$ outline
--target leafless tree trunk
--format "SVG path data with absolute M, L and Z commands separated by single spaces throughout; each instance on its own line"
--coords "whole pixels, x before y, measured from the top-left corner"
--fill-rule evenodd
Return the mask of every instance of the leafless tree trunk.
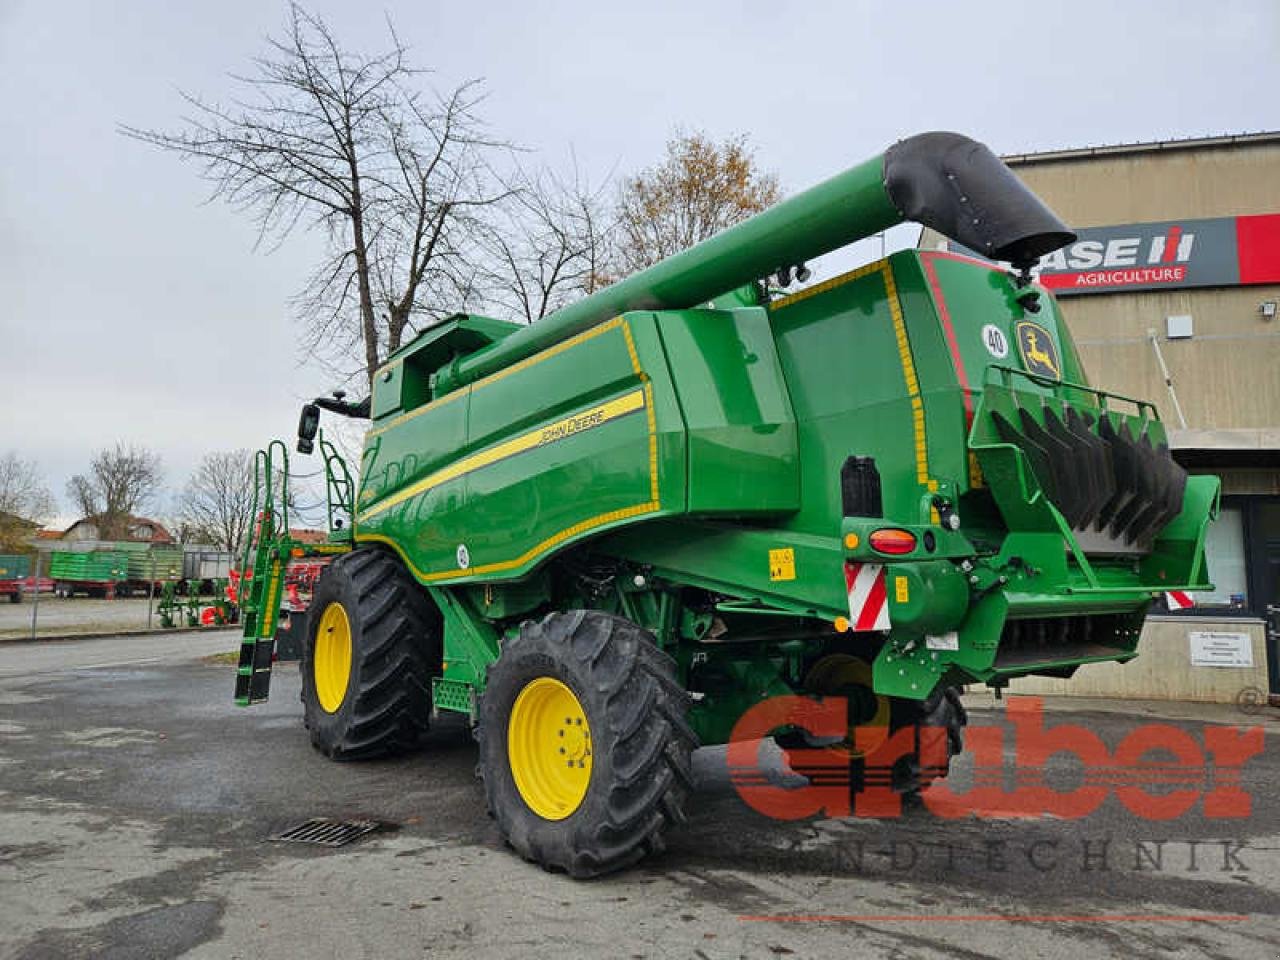
M 239 554 L 253 522 L 254 464 L 252 451 L 245 449 L 212 453 L 205 456 L 187 483 L 179 500 L 178 513 L 182 526 L 203 541 Z
M 465 83 L 445 96 L 427 96 L 412 87 L 423 72 L 409 65 L 406 47 L 389 27 L 389 49 L 372 57 L 345 51 L 320 18 L 293 4 L 284 36 L 268 39 L 268 53 L 254 60 L 251 75 L 239 77 L 246 95 L 225 106 L 185 94 L 193 112 L 176 133 L 122 125 L 125 134 L 198 163 L 214 194 L 255 217 L 262 239 L 282 240 L 298 227 L 323 230 L 330 249 L 295 302 L 306 334 L 303 346 L 345 376 L 371 382 L 374 371 L 411 331 L 452 310 L 469 249 L 477 211 L 502 197 L 504 190 L 489 178 L 485 155 L 502 145 L 488 138 L 475 110 L 481 98 L 478 83 Z
M 50 518 L 56 510 L 54 498 L 46 486 L 36 463 L 22 458 L 13 450 L 0 455 L 0 552 L 20 552 L 28 549 L 26 542 L 34 527 Z
M 603 286 L 610 252 L 612 218 L 603 202 L 604 186 L 593 190 L 575 167 L 572 179 L 567 181 L 546 170 L 533 174 L 518 171 L 506 200 L 498 206 L 482 235 L 483 254 L 478 263 L 477 283 L 483 288 L 485 303 L 528 324 Z
M 161 458 L 150 450 L 117 443 L 114 447 L 98 451 L 92 459 L 88 473 L 72 476 L 67 485 L 68 496 L 83 516 L 96 518 L 101 539 L 121 539 L 127 536 L 128 519 L 154 501 L 164 481 Z

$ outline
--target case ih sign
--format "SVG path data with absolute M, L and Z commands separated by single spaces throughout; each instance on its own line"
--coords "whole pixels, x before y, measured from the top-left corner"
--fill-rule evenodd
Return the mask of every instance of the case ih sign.
M 1228 286 L 1280 282 L 1280 213 L 1249 216 L 1169 221 L 1078 229 L 1076 242 L 1044 256 L 1034 270 L 1041 285 L 1061 295 L 1200 286 Z

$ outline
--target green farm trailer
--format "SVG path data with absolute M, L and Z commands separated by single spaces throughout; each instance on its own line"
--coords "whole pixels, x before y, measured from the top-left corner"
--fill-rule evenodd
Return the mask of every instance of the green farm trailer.
M 20 603 L 23 598 L 23 582 L 30 573 L 30 558 L 25 555 L 0 555 L 0 597 L 7 597 L 10 603 Z
M 506 840 L 524 857 L 580 877 L 609 872 L 661 848 L 664 831 L 684 817 L 694 747 L 771 734 L 792 759 L 821 750 L 838 753 L 862 781 L 911 795 L 946 773 L 966 723 L 960 688 L 1031 675 L 1070 676 L 1081 664 L 1132 659 L 1147 608 L 1158 591 L 1205 589 L 1204 532 L 1218 505 L 1218 479 L 1187 475 L 1174 461 L 1155 407 L 1091 388 L 1056 300 L 1031 277 L 1030 265 L 1074 236 L 985 146 L 953 133 L 919 135 L 702 243 L 527 326 L 463 314 L 423 331 L 377 370 L 367 401 L 321 398 L 303 408 L 298 447 L 312 449 L 321 410 L 370 418 L 356 486 L 325 442 L 337 556 L 316 587 L 302 659 L 304 715 L 313 745 L 330 758 L 368 757 L 416 747 L 436 711 L 464 713 L 476 729 L 486 801 Z M 292 551 L 282 491 L 269 489 L 288 457 L 278 441 L 262 454 L 263 504 L 236 696 L 245 705 L 267 695 L 281 568 Z M 810 260 L 906 220 L 930 226 L 988 260 L 911 249 L 792 293 L 785 290 Z M 796 704 L 831 702 L 845 704 L 840 729 L 814 730 Z M 916 746 L 883 762 L 860 731 L 913 735 Z M 940 732 L 942 755 L 921 745 Z
M 55 551 L 51 554 L 49 575 L 55 582 L 55 594 L 64 597 L 69 597 L 77 593 L 114 598 L 118 586 L 128 580 L 128 556 L 124 551 L 108 549 L 96 549 L 88 551 Z
M 182 547 L 178 546 L 147 544 L 120 544 L 126 556 L 125 583 L 117 587 L 117 596 L 123 591 L 129 592 L 161 590 L 166 583 L 176 583 L 184 578 L 184 560 Z

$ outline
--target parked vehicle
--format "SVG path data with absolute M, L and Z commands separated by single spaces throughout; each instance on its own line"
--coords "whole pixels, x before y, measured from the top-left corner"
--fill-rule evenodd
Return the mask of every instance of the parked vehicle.
M 22 602 L 25 590 L 24 582 L 30 572 L 30 558 L 25 555 L 0 555 L 0 598 L 7 597 L 10 603 L 18 603 Z
M 55 594 L 64 598 L 80 593 L 98 597 L 114 598 L 117 585 L 126 580 L 127 572 L 127 556 L 120 550 L 96 549 L 88 551 L 53 551 L 50 556 L 50 574 L 55 581 Z
M 337 556 L 318 581 L 301 658 L 305 720 L 313 746 L 335 760 L 382 755 L 418 746 L 435 710 L 464 713 L 476 728 L 486 803 L 504 837 L 523 857 L 579 877 L 610 872 L 662 848 L 664 833 L 684 818 L 694 746 L 730 742 L 743 715 L 776 697 L 788 704 L 843 698 L 849 729 L 819 737 L 790 706 L 764 725 L 792 759 L 815 747 L 837 751 L 862 773 L 851 789 L 878 781 L 910 795 L 946 773 L 963 740 L 962 687 L 1036 674 L 1069 677 L 1081 664 L 1133 659 L 1144 614 L 1159 591 L 1205 589 L 1204 535 L 1218 504 L 1218 479 L 1188 475 L 1174 462 L 1155 407 L 1090 388 L 1058 303 L 1029 276 L 1030 265 L 1074 236 L 986 147 L 952 133 L 922 134 L 735 227 L 527 326 L 463 314 L 431 327 L 395 352 L 377 373 L 367 403 L 321 398 L 303 409 L 298 449 L 311 451 L 322 409 L 370 418 L 356 499 L 346 470 L 321 436 L 331 499 L 351 520 L 331 527 Z M 288 462 L 279 440 L 258 456 L 264 507 L 244 609 L 238 703 L 266 698 L 283 569 L 296 545 L 288 541 L 287 496 L 271 480 Z M 920 222 L 1012 269 L 953 255 L 911 249 L 789 295 L 776 289 L 808 275 L 806 261 L 908 219 Z M 856 737 L 868 725 L 915 745 L 887 762 Z

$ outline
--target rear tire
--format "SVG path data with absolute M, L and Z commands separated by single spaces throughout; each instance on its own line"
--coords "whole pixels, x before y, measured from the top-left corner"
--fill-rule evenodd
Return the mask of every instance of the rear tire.
M 930 698 L 920 703 L 912 702 L 909 724 L 919 728 L 946 728 L 946 748 L 945 759 L 940 767 L 922 767 L 916 754 L 901 758 L 893 768 L 892 780 L 894 792 L 910 796 L 918 795 L 936 780 L 944 778 L 949 774 L 951 759 L 963 752 L 963 728 L 967 723 L 967 713 L 961 702 L 959 687 L 951 686 L 936 690 Z
M 622 618 L 593 610 L 551 614 L 540 622 L 526 622 L 490 668 L 479 712 L 480 767 L 488 806 L 507 842 L 525 859 L 581 879 L 618 870 L 664 848 L 663 831 L 684 820 L 684 802 L 691 789 L 691 756 L 697 738 L 685 721 L 689 697 L 674 679 L 675 663 L 656 647 L 649 632 Z
M 361 549 L 338 558 L 327 567 L 318 584 L 311 605 L 301 663 L 304 719 L 313 747 L 332 759 L 361 759 L 394 754 L 416 748 L 429 727 L 431 708 L 431 678 L 441 672 L 441 619 L 424 592 L 395 558 L 381 550 Z
M 875 753 L 865 758 L 852 750 L 853 729 L 864 724 L 886 728 L 886 737 L 906 728 L 945 728 L 947 748 L 940 764 L 929 766 L 922 765 L 918 752 L 902 756 L 892 764 L 890 784 L 893 792 L 907 796 L 917 796 L 933 782 L 948 775 L 951 759 L 963 752 L 963 728 L 967 723 L 967 714 L 960 700 L 960 688 L 952 686 L 938 688 L 924 701 L 879 696 L 871 688 L 871 667 L 863 661 L 844 655 L 836 655 L 818 663 L 807 678 L 811 694 L 840 696 L 849 699 L 852 709 L 850 734 L 844 739 L 818 741 L 799 729 L 774 736 L 791 770 L 805 776 L 805 764 L 792 753 L 798 750 L 830 749 L 846 754 L 853 765 L 851 771 L 875 764 Z

